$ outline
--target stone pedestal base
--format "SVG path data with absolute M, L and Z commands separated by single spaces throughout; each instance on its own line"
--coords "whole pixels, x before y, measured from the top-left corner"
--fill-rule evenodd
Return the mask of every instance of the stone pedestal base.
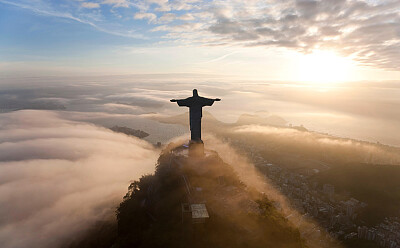
M 189 144 L 189 156 L 192 157 L 200 157 L 204 156 L 204 143 L 201 141 L 190 141 Z

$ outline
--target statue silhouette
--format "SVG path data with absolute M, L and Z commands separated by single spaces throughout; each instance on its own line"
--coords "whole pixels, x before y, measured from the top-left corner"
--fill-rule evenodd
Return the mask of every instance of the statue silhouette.
M 214 102 L 215 101 L 219 101 L 222 99 L 212 99 L 201 97 L 198 94 L 197 89 L 193 89 L 193 96 L 185 99 L 178 99 L 180 100 L 173 99 L 169 101 L 173 102 L 177 102 L 178 105 L 182 107 L 182 106 L 189 107 L 190 119 L 191 141 L 194 142 L 202 142 L 201 137 L 201 128 L 202 108 L 205 106 L 212 106 Z

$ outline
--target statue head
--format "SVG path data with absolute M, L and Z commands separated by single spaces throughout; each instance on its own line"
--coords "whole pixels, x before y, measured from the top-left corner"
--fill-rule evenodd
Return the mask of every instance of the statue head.
M 198 96 L 198 92 L 197 89 L 194 89 L 193 92 L 193 96 Z

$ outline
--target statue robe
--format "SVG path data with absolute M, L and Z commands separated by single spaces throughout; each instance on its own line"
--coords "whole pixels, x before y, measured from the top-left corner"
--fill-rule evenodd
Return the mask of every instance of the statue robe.
M 202 107 L 207 106 L 212 106 L 215 100 L 198 96 L 193 96 L 185 99 L 177 100 L 178 105 L 180 106 L 184 106 L 189 107 L 190 119 L 191 140 L 200 142 L 201 140 L 201 127 L 202 111 Z

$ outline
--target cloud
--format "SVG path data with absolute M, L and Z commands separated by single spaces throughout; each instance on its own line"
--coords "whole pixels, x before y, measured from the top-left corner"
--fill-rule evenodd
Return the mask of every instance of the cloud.
M 187 13 L 185 14 L 184 14 L 178 17 L 178 19 L 186 21 L 190 21 L 195 19 L 193 15 L 188 13 Z
M 165 22 L 166 23 L 174 21 L 176 19 L 176 15 L 172 13 L 167 13 L 165 14 L 159 18 L 160 23 L 161 22 Z
M 203 1 L 197 0 L 175 0 L 171 1 L 165 0 L 148 0 L 144 1 L 148 4 L 148 10 L 152 4 L 155 4 L 157 7 L 154 8 L 154 11 L 161 12 L 168 12 L 172 10 L 184 11 L 188 11 L 190 10 L 199 8 L 199 6 L 197 6 L 197 3 L 201 3 Z
M 156 27 L 151 30 L 152 32 L 163 31 L 170 31 L 172 35 L 174 34 L 178 35 L 182 33 L 189 33 L 190 31 L 202 29 L 200 28 L 202 27 L 200 23 L 182 23 L 184 24 L 174 25 L 170 25 L 172 26 L 167 25 L 163 25 L 159 26 Z
M 149 0 L 139 1 L 117 0 L 104 0 L 98 3 L 90 2 L 82 2 L 81 6 L 89 8 L 97 8 L 100 4 L 116 7 L 130 8 L 117 20 L 122 20 L 128 13 L 137 12 L 134 19 L 145 19 L 150 24 L 157 23 L 157 12 L 165 12 L 160 21 L 167 25 L 156 27 L 149 25 L 135 24 L 134 29 L 139 29 L 145 32 L 158 31 L 164 31 L 168 34 L 152 34 L 157 43 L 161 39 L 188 44 L 223 45 L 246 47 L 275 47 L 291 49 L 303 53 L 309 53 L 315 50 L 333 50 L 339 54 L 350 57 L 359 64 L 397 71 L 400 67 L 400 1 L 394 0 L 381 1 L 347 0 L 328 1 L 320 0 L 271 0 L 267 1 L 261 0 L 242 1 L 232 0 L 219 1 L 179 0 Z M 12 5 L 31 10 L 37 13 L 71 19 L 83 23 L 90 25 L 101 31 L 114 35 L 136 38 L 144 38 L 142 34 L 132 33 L 132 24 L 116 23 L 105 15 L 98 20 L 90 19 L 88 13 L 84 14 L 78 10 L 71 12 L 76 8 L 72 3 L 66 8 L 56 4 L 51 6 L 47 3 L 39 0 L 32 3 L 25 0 L 12 1 L 0 0 L 1 3 Z M 122 27 L 119 31 L 114 30 L 108 27 Z M 70 9 L 71 13 L 64 13 L 65 9 Z M 200 28 L 192 29 L 193 25 Z
M 171 11 L 171 7 L 167 5 L 162 5 L 159 7 L 155 8 L 155 11 L 160 12 L 166 12 Z
M 130 181 L 154 170 L 157 154 L 147 142 L 85 123 L 63 119 L 61 114 L 45 111 L 19 111 L 0 115 L 0 193 L 0 246 L 5 248 L 18 247 L 56 247 L 62 244 L 66 244 L 70 239 L 85 231 L 88 227 L 97 221 L 113 216 L 116 206 L 122 198 Z
M 291 49 L 303 53 L 309 53 L 315 50 L 334 50 L 341 55 L 350 57 L 361 65 L 372 66 L 390 70 L 398 70 L 400 66 L 400 17 L 399 13 L 400 1 L 389 1 L 369 2 L 358 0 L 321 1 L 313 0 L 263 1 L 259 0 L 245 1 L 228 0 L 226 1 L 174 1 L 170 2 L 160 1 L 151 2 L 160 6 L 152 10 L 157 12 L 162 7 L 164 11 L 175 10 L 183 11 L 181 16 L 176 16 L 172 13 L 167 13 L 162 17 L 167 25 L 152 27 L 149 31 L 165 31 L 169 33 L 162 38 L 189 43 L 200 43 L 211 45 L 215 44 L 246 47 L 275 47 Z M 179 29 L 175 28 L 188 23 L 169 23 L 173 20 L 191 21 L 190 25 L 194 25 L 202 28 L 192 29 Z M 150 7 L 146 10 L 151 13 L 152 9 Z
M 135 20 L 136 19 L 141 19 L 139 20 L 146 19 L 147 19 L 149 23 L 152 23 L 156 21 L 157 20 L 157 16 L 153 13 L 147 13 L 139 12 L 134 15 Z
M 112 100 L 121 102 L 121 101 L 125 102 L 123 104 L 134 106 L 137 106 L 145 108 L 160 108 L 167 103 L 168 99 L 162 98 L 162 96 L 155 94 L 150 91 L 142 90 L 137 90 L 137 92 L 126 93 L 111 95 L 110 95 L 105 98 Z
M 296 0 L 295 1 L 272 1 L 264 4 L 260 1 L 255 1 L 251 4 L 238 3 L 215 6 L 211 9 L 214 15 L 214 21 L 209 27 L 209 31 L 217 35 L 222 39 L 244 46 L 259 46 L 284 47 L 307 53 L 316 49 L 333 49 L 345 56 L 350 56 L 361 64 L 374 66 L 397 71 L 400 67 L 399 61 L 400 55 L 400 41 L 399 37 L 400 17 L 398 13 L 400 6 L 400 1 L 383 1 L 372 4 L 361 0 L 348 1 L 344 0 L 333 1 Z
M 220 61 L 234 54 L 239 53 L 236 51 L 234 51 L 216 58 L 214 58 L 214 59 L 203 62 L 202 63 L 202 64 L 211 63 L 215 62 Z
M 123 7 L 128 8 L 129 6 L 129 1 L 127 0 L 105 0 L 101 3 L 104 4 L 112 5 L 114 7 Z
M 100 4 L 99 3 L 89 2 L 83 2 L 82 4 L 81 2 L 81 7 L 86 8 L 92 9 L 99 8 L 100 8 Z

